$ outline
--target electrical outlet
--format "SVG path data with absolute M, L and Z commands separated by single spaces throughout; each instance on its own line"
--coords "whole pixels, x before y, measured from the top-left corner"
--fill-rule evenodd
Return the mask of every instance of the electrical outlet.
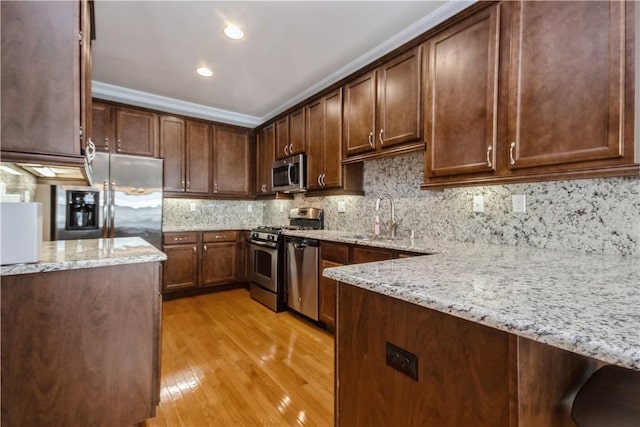
M 386 364 L 411 378 L 416 381 L 418 381 L 418 356 L 406 350 L 387 342 L 386 345 Z
M 192 202 L 189 205 L 190 210 L 191 212 L 195 212 L 196 210 L 196 203 Z
M 526 198 L 524 194 L 520 194 L 518 195 L 514 194 L 513 196 L 512 194 L 512 209 L 514 213 L 525 213 L 526 211 Z
M 484 212 L 484 199 L 483 195 L 475 195 L 473 199 L 473 212 Z
M 281 202 L 280 205 L 280 213 L 284 213 L 284 206 Z
M 252 204 L 248 204 L 247 207 L 247 212 L 251 213 L 252 211 L 253 213 L 253 206 Z
M 338 211 L 338 213 L 345 213 L 346 211 L 346 203 L 343 201 L 338 201 L 337 207 Z

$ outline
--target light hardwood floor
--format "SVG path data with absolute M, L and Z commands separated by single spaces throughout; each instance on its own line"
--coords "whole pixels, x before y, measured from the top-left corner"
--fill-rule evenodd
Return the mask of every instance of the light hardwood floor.
M 163 302 L 162 365 L 161 401 L 155 418 L 146 421 L 145 426 L 316 426 L 333 426 L 334 366 L 334 342 L 332 336 L 311 324 L 287 312 L 276 314 L 250 298 L 248 290 L 234 290 Z

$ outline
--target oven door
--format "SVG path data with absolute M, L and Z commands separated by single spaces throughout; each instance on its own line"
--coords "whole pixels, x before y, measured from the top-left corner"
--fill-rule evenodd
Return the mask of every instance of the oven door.
M 251 281 L 274 293 L 278 293 L 278 249 L 270 244 L 261 242 L 251 241 L 250 246 L 251 267 L 250 278 Z

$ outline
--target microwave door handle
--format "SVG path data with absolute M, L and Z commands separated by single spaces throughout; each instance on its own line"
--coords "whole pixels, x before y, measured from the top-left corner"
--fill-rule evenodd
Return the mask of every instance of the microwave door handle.
M 289 186 L 294 185 L 294 178 L 292 178 L 292 172 L 295 172 L 294 165 L 293 163 L 289 163 L 288 168 L 288 178 Z

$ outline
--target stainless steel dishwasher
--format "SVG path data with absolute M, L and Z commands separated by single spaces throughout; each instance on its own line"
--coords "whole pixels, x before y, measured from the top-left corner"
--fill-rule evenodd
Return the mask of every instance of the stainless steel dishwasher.
M 287 301 L 289 308 L 317 321 L 319 319 L 318 296 L 318 265 L 319 241 L 310 239 L 294 237 L 287 237 L 286 242 L 287 280 Z

